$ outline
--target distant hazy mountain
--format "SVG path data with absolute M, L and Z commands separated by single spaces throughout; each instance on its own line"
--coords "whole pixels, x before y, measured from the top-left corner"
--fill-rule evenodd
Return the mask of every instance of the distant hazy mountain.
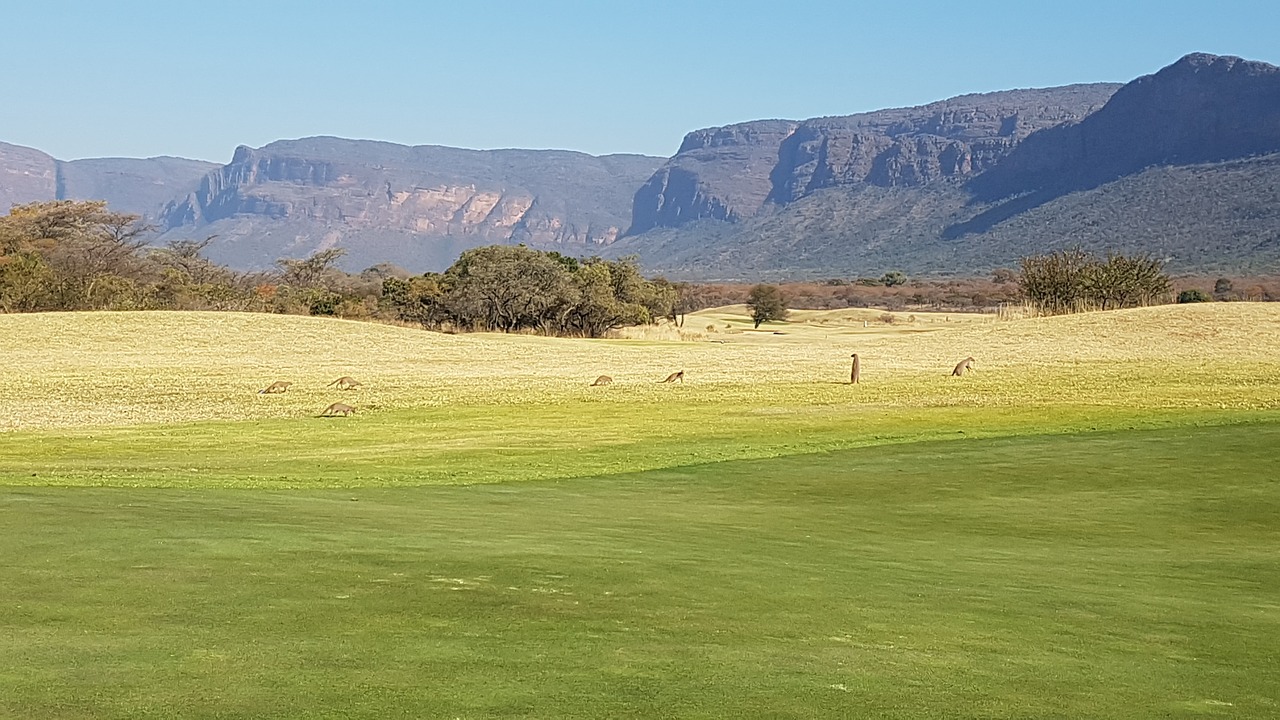
M 11 205 L 39 201 L 62 199 L 87 200 L 106 200 L 113 210 L 155 217 L 175 198 L 195 190 L 204 174 L 217 167 L 215 163 L 167 157 L 144 159 L 112 158 L 60 161 L 38 150 L 0 142 L 0 213 L 7 212 Z
M 8 212 L 9 206 L 42 200 L 55 199 L 57 190 L 57 160 L 35 149 L 0 142 L 0 212 Z
M 157 240 L 217 235 L 209 255 L 236 268 L 255 268 L 336 245 L 347 249 L 349 270 L 390 261 L 414 270 L 443 269 L 468 247 L 496 243 L 523 243 L 576 255 L 639 255 L 647 269 L 685 278 L 767 278 L 849 276 L 901 269 L 911 273 L 971 273 L 1014 264 L 1023 255 L 1076 245 L 1102 252 L 1149 252 L 1168 261 L 1172 269 L 1280 270 L 1280 68 L 1237 58 L 1195 54 L 1125 85 L 1095 84 L 968 95 L 919 107 L 799 121 L 767 120 L 693 131 L 670 160 L 630 155 L 596 157 L 568 151 L 499 150 L 479 151 L 320 137 L 238 148 L 227 166 L 171 158 L 58 161 L 36 150 L 0 143 L 0 211 L 12 203 L 54 198 L 107 199 L 113 208 L 145 215 L 164 233 Z
M 170 158 L 59 161 L 35 149 L 0 143 L 0 212 L 13 204 L 52 199 L 106 199 L 112 209 L 141 215 L 158 227 L 157 243 L 179 238 L 217 236 L 207 252 L 214 260 L 240 268 L 270 268 L 280 257 L 298 257 L 335 245 L 348 249 L 343 265 L 355 270 L 389 261 L 414 270 L 444 269 L 466 248 L 495 243 L 519 243 L 576 254 L 591 254 L 616 239 L 629 222 L 633 192 L 664 160 L 636 155 L 592 156 L 575 152 L 547 150 L 470 150 L 433 146 L 408 147 L 389 143 L 319 137 L 272 143 L 260 149 L 239 147 L 228 165 Z
M 167 237 L 218 234 L 209 254 L 215 259 L 242 267 L 268 267 L 281 257 L 302 255 L 338 245 L 347 249 L 346 267 L 361 268 L 388 261 L 416 270 L 445 268 L 466 248 L 498 243 L 520 243 L 577 254 L 590 254 L 615 240 L 628 223 L 634 189 L 661 164 L 662 159 L 635 155 L 592 156 L 576 152 L 543 150 L 468 150 L 435 146 L 410 147 L 388 143 L 321 137 L 272 143 L 258 150 L 240 146 L 229 164 L 208 173 L 195 191 L 171 203 L 160 216 Z
M 1261 63 L 1197 53 L 1124 86 L 1089 85 L 966 96 L 923 107 L 793 123 L 769 121 L 691 132 L 679 152 L 637 192 L 631 231 L 608 250 L 610 254 L 639 253 L 648 268 L 686 277 L 781 277 L 871 274 L 897 267 L 915 273 L 973 272 L 1015 263 L 1021 255 L 1069 246 L 1155 254 L 1175 269 L 1214 268 L 1280 269 L 1280 158 L 1271 154 L 1280 152 L 1280 69 Z

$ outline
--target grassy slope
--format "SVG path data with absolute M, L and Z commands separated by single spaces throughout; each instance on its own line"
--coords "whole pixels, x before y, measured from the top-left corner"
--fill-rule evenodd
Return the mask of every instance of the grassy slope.
M 858 313 L 801 314 L 796 322 L 766 326 L 786 333 L 752 332 L 746 319 L 719 311 L 689 318 L 686 328 L 718 327 L 707 342 L 557 340 L 537 337 L 457 336 L 342 321 L 230 314 L 142 313 L 0 316 L 0 332 L 10 339 L 1 358 L 0 439 L 0 481 L 11 484 L 233 486 L 406 485 L 568 477 L 661 468 L 747 457 L 768 457 L 908 440 L 1235 421 L 1273 415 L 1280 406 L 1280 308 L 1264 304 L 1156 308 L 1069 318 L 997 322 L 968 316 L 918 317 L 915 323 L 864 326 Z M 361 408 L 355 418 L 322 420 L 313 416 L 336 399 Z M 978 373 L 962 379 L 947 377 L 953 363 L 969 353 L 978 358 Z M 345 373 L 361 378 L 366 387 L 349 393 L 324 388 L 327 382 Z M 851 350 L 862 355 L 863 385 L 844 385 Z M 296 383 L 285 396 L 260 396 L 254 391 L 279 378 Z M 688 373 L 683 387 L 655 382 L 676 368 Z M 590 389 L 588 382 L 601 372 L 614 376 L 614 386 Z
M 480 486 L 312 491 L 0 488 L 0 552 L 5 574 L 0 593 L 0 716 L 30 718 L 682 717 L 1085 718 L 1274 717 L 1280 710 L 1280 564 L 1280 490 L 1274 448 L 1280 445 L 1280 424 L 930 443 L 721 464 L 606 478 Z

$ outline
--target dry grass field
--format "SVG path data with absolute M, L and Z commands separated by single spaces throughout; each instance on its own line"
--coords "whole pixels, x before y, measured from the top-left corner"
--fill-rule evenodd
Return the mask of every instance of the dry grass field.
M 582 402 L 619 406 L 657 402 L 751 404 L 762 407 L 846 404 L 886 407 L 1095 405 L 1149 408 L 1221 407 L 1262 409 L 1280 407 L 1280 305 L 1221 303 L 1161 307 L 1064 317 L 999 322 L 990 316 L 916 314 L 914 322 L 883 323 L 875 311 L 800 311 L 785 323 L 768 323 L 757 332 L 736 307 L 689 315 L 683 331 L 693 340 L 581 340 L 484 334 L 452 335 L 342 320 L 227 313 L 85 313 L 0 316 L 0 431 L 304 417 L 339 399 L 357 407 L 362 414 L 415 408 L 516 406 Z M 947 377 L 955 362 L 968 355 L 976 357 L 976 372 L 963 379 Z M 849 353 L 860 353 L 863 383 L 846 387 Z M 325 385 L 343 374 L 363 382 L 358 390 L 338 392 Z M 294 383 L 285 395 L 260 395 L 255 392 L 278 379 Z M 686 384 L 672 388 L 656 381 L 683 368 Z M 601 373 L 615 378 L 608 388 L 587 387 Z M 649 332 L 653 338 L 674 334 L 670 327 Z M 717 332 L 693 334 L 711 324 Z
M 1045 319 L 1000 321 L 984 316 L 916 316 L 915 322 L 865 322 L 859 311 L 813 312 L 757 330 L 731 307 L 691 316 L 685 322 L 723 328 L 700 339 L 585 340 L 489 334 L 456 335 L 332 319 L 225 313 L 91 313 L 0 316 L 0 330 L 9 340 L 0 358 L 0 482 L 12 484 L 256 487 L 399 486 L 561 479 L 928 440 L 1247 422 L 1280 409 L 1280 314 L 1276 305 L 1238 303 L 1156 308 Z M 357 408 L 353 417 L 317 418 L 334 401 Z M 862 384 L 848 385 L 850 352 L 861 355 Z M 957 361 L 972 354 L 977 370 L 961 378 L 949 376 Z M 340 376 L 353 376 L 364 385 L 346 392 L 327 385 Z M 275 380 L 293 383 L 284 394 L 258 394 Z M 682 385 L 658 382 L 677 369 L 686 372 Z M 615 379 L 608 387 L 589 386 L 602 373 Z M 648 329 L 655 337 L 677 329 Z

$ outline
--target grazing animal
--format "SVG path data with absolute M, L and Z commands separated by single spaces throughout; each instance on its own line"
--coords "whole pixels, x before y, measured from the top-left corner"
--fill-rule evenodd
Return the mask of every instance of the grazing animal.
M 354 407 L 339 402 L 335 402 L 326 408 L 321 414 L 322 417 L 329 416 L 335 416 L 340 413 L 344 416 L 348 416 L 355 413 L 356 411 Z
M 602 386 L 610 384 L 614 381 L 610 376 L 604 375 L 600 375 L 590 386 Z
M 343 376 L 325 386 L 328 387 L 336 386 L 340 389 L 347 390 L 362 386 L 362 383 L 349 376 Z
M 258 394 L 271 394 L 284 393 L 292 384 L 291 382 L 277 381 L 272 383 L 264 389 L 258 391 Z
M 677 381 L 683 383 L 684 376 L 684 372 L 682 369 L 681 371 L 675 372 L 666 377 L 661 383 L 673 383 Z
M 975 359 L 971 356 L 961 361 L 956 365 L 951 374 L 953 376 L 963 376 L 966 371 L 976 370 L 973 366 Z
M 860 360 L 857 353 L 851 354 L 852 362 L 850 381 L 851 384 L 856 384 L 860 383 Z

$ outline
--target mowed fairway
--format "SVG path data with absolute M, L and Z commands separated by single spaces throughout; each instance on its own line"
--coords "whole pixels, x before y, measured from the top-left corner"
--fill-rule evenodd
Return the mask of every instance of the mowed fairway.
M 758 334 L 730 311 L 689 318 L 689 329 L 718 326 L 697 341 L 589 341 L 439 334 L 330 320 L 179 313 L 0 316 L 5 345 L 0 380 L 0 656 L 0 717 L 487 718 L 719 717 L 1056 718 L 1278 717 L 1280 700 L 1280 307 L 1217 303 L 1006 323 L 956 317 L 889 326 L 816 313 Z M 353 418 L 313 417 L 335 399 L 360 408 Z M 863 384 L 843 385 L 853 351 L 863 356 Z M 956 360 L 978 357 L 977 375 L 947 377 Z M 348 393 L 322 387 L 342 374 L 366 384 Z M 275 379 L 296 383 L 281 397 L 254 393 Z M 655 382 L 678 368 L 687 371 L 683 387 Z M 615 377 L 610 387 L 586 387 L 600 373 Z

